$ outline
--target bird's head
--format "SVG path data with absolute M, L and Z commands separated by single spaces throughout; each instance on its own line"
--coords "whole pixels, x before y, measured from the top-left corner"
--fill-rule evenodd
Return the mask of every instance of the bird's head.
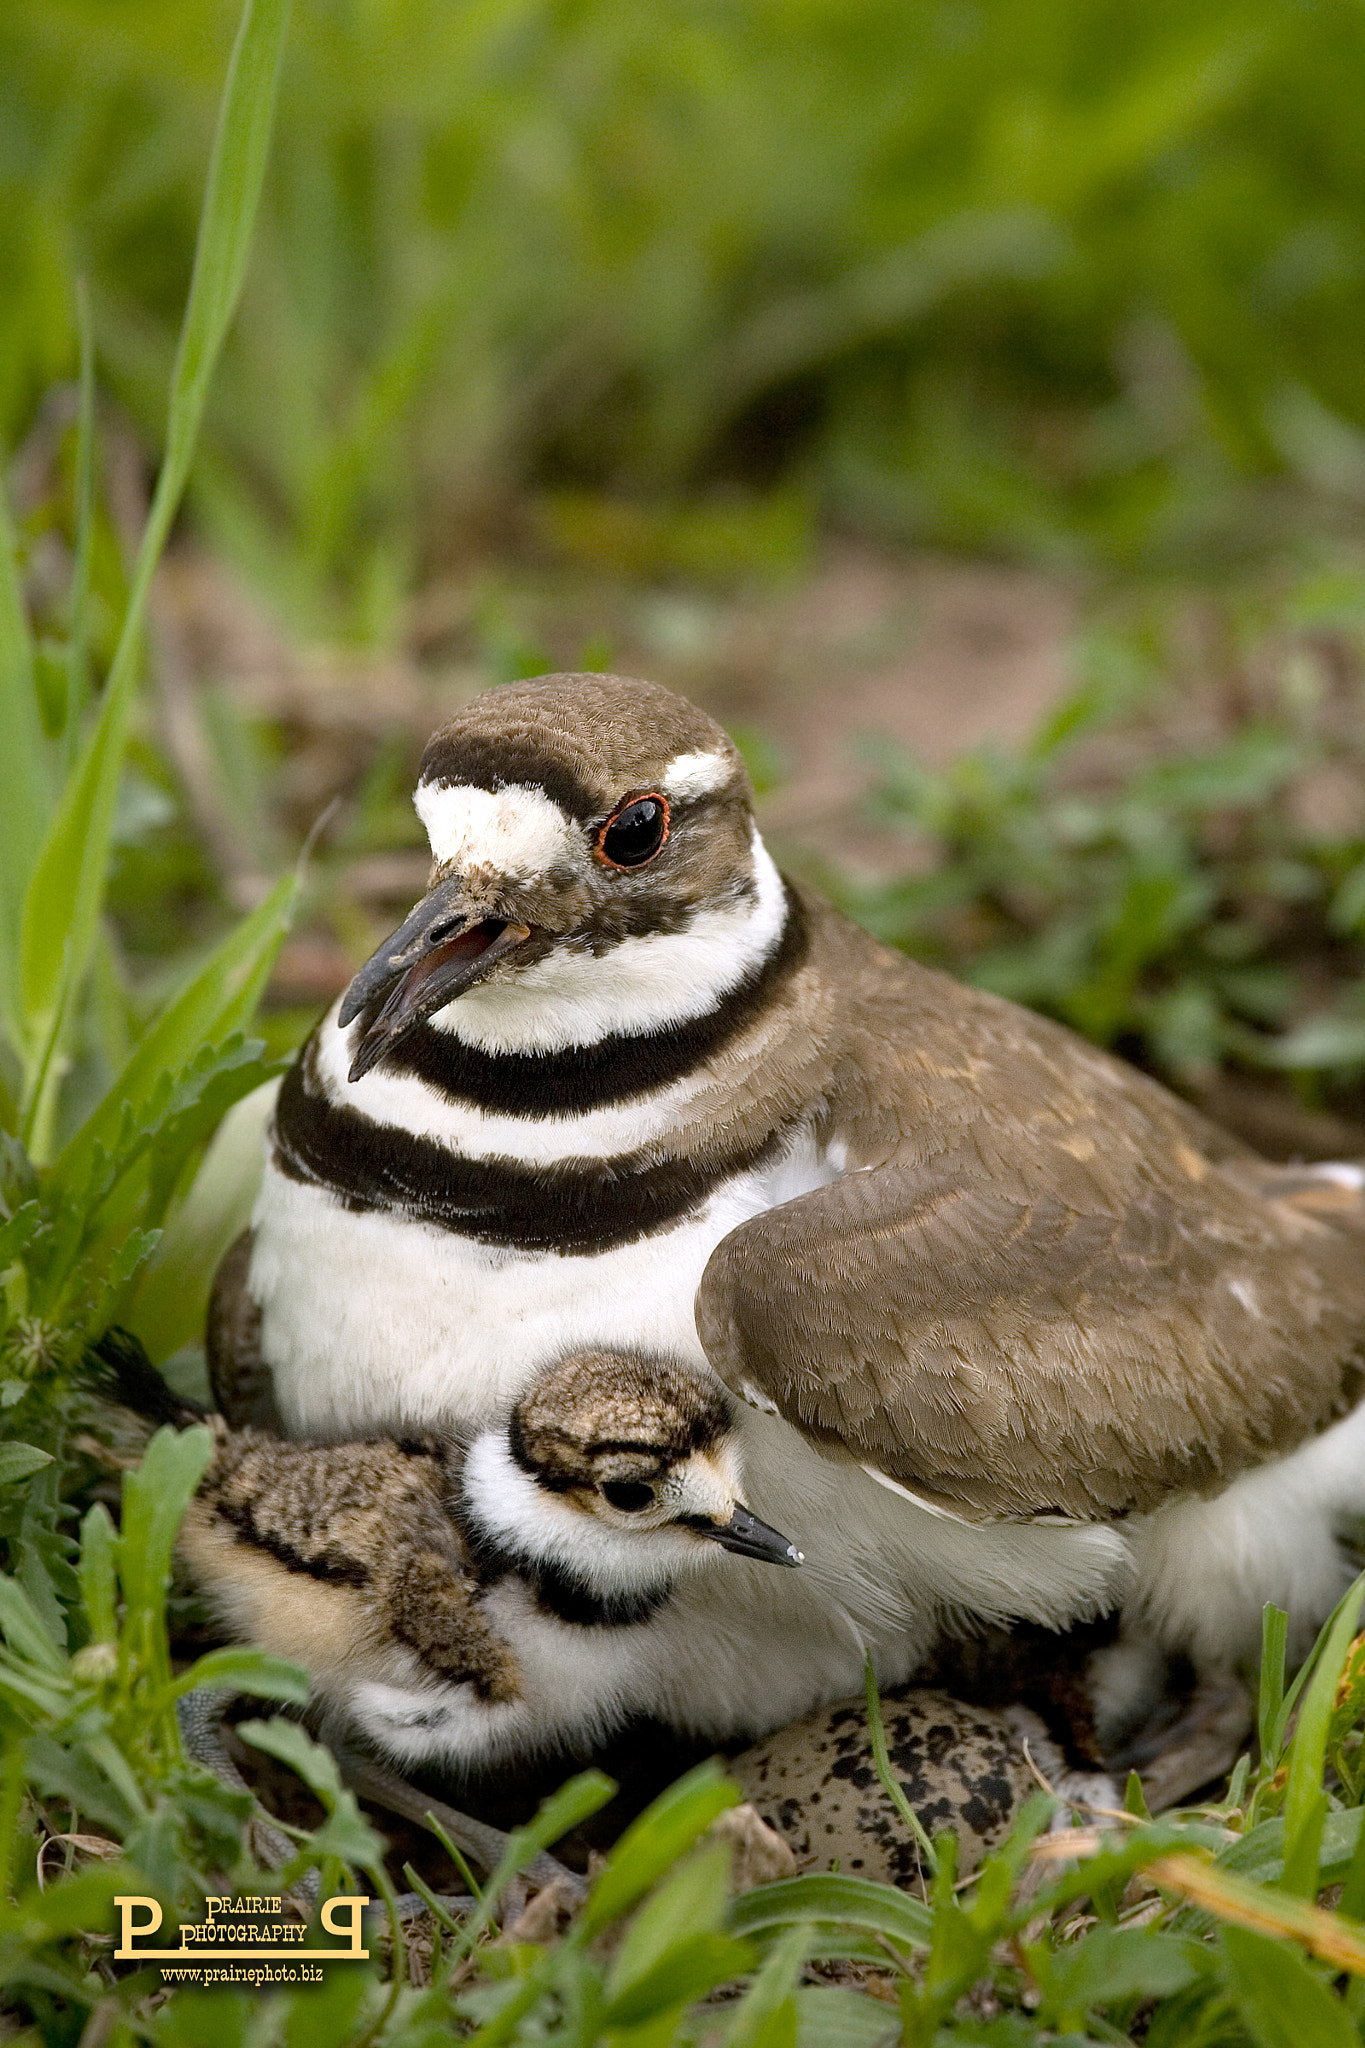
M 753 825 L 750 782 L 733 743 L 707 714 L 655 684 L 614 676 L 563 674 L 505 686 L 479 698 L 432 738 L 424 753 L 414 800 L 432 846 L 430 891 L 353 979 L 339 1010 L 342 1028 L 355 1024 L 350 1079 L 358 1080 L 428 1019 L 491 1051 L 546 1050 L 699 1015 L 769 949 L 785 915 L 784 889 Z
M 673 1360 L 600 1350 L 575 1351 L 541 1373 L 517 1403 L 505 1430 L 489 1430 L 471 1445 L 464 1472 L 465 1505 L 479 1533 L 527 1564 L 552 1564 L 587 1586 L 623 1594 L 663 1590 L 681 1575 L 718 1563 L 725 1552 L 790 1567 L 803 1562 L 786 1537 L 757 1519 L 744 1504 L 733 1412 L 722 1392 L 695 1371 Z

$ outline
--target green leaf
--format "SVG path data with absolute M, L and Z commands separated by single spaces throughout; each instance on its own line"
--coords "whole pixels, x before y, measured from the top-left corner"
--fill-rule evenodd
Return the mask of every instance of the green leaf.
M 1235 1926 L 1223 1926 L 1221 1933 L 1227 1983 L 1246 2027 L 1260 2048 L 1360 2048 L 1359 2038 L 1345 2010 L 1299 1953 L 1266 1937 Z
M 592 1889 L 581 1924 L 589 1936 L 626 1913 L 705 1831 L 720 1812 L 739 1801 L 738 1789 L 726 1780 L 719 1764 L 711 1760 L 692 1771 L 658 1797 L 619 1839 Z
M 618 1789 L 614 1782 L 597 1769 L 581 1773 L 544 1801 L 529 1824 L 512 1832 L 500 1863 L 484 1885 L 476 1911 L 469 1916 L 448 1954 L 457 1957 L 469 1953 L 489 1924 L 501 1894 L 512 1878 L 525 1868 L 539 1851 L 544 1850 L 607 1803 Z M 489 2038 L 503 2038 L 495 2027 Z
M 46 1674 L 64 1677 L 68 1668 L 66 1657 L 57 1646 L 30 1597 L 16 1579 L 6 1575 L 0 1575 L 0 1628 L 11 1648 Z
M 95 1929 L 112 1930 L 115 1923 L 111 1904 L 116 1893 L 129 1889 L 129 1866 L 111 1863 L 92 1867 L 41 1892 L 34 1889 L 22 1895 L 16 1903 L 32 1939 L 40 1939 L 70 1932 L 86 1934 Z
M 1358 930 L 1365 918 L 1365 860 L 1352 868 L 1340 885 L 1328 911 L 1328 924 L 1334 931 L 1345 934 Z
M 139 1468 L 124 1475 L 122 1532 L 120 1540 L 121 1575 L 129 1605 L 160 1614 L 169 1582 L 174 1541 L 185 1510 L 213 1455 L 213 1437 L 208 1427 L 195 1427 L 179 1432 L 168 1427 L 159 1429 L 149 1442 Z
M 273 1080 L 240 1097 L 223 1118 L 213 1136 L 187 1195 L 171 1215 L 155 1252 L 128 1301 L 124 1320 L 137 1330 L 152 1360 L 161 1362 L 182 1346 L 202 1340 L 210 1288 L 222 1257 L 250 1219 L 261 1184 L 264 1164 L 264 1136 L 279 1088 Z
M 548 1848 L 603 1807 L 617 1793 L 616 1783 L 599 1770 L 590 1769 L 574 1777 L 543 1801 L 529 1823 L 512 1831 L 502 1864 L 490 1876 L 482 1889 L 485 1903 L 494 1904 L 502 1888 L 540 1852 Z
M 728 1924 L 731 1932 L 744 1937 L 768 1929 L 805 1923 L 850 1926 L 886 1936 L 906 1946 L 928 1947 L 933 1939 L 934 1915 L 929 1907 L 892 1887 L 867 1880 L 828 1874 L 812 1874 L 759 1887 L 732 1902 Z
M 1283 1875 L 1285 1828 L 1283 1816 L 1276 1815 L 1225 1846 L 1216 1858 L 1217 1865 L 1261 1884 L 1277 1884 Z M 1357 1807 L 1327 1814 L 1319 1849 L 1319 1881 L 1324 1885 L 1344 1879 L 1362 1838 L 1365 1809 Z
M 289 8 L 287 0 L 246 0 L 228 72 L 208 176 L 187 306 L 171 382 L 166 450 L 132 578 L 124 620 L 93 733 L 62 793 L 25 893 L 20 944 L 20 997 L 31 1040 L 41 1040 L 68 1009 L 70 992 L 82 982 L 93 951 L 106 882 L 116 802 L 150 583 L 186 482 L 212 373 L 236 303 L 249 251 L 266 160 Z
M 281 1700 L 293 1705 L 306 1705 L 309 1694 L 309 1675 L 304 1667 L 286 1658 L 248 1647 L 230 1647 L 209 1652 L 176 1679 L 173 1690 L 177 1697 L 198 1689 L 230 1689 L 239 1693 Z
M 51 1454 L 25 1443 L 12 1441 L 0 1444 L 0 1484 L 11 1484 L 22 1480 L 52 1461 Z
M 613 2030 L 641 2025 L 655 2016 L 676 2011 L 703 1996 L 721 1982 L 742 1974 L 754 1961 L 750 1946 L 721 1934 L 707 1933 L 678 1939 L 645 1974 L 609 2002 L 602 2016 L 603 2025 Z
M 883 1789 L 919 1850 L 922 1868 L 931 1875 L 938 1869 L 938 1856 L 921 1821 L 893 1770 L 886 1740 L 877 1679 L 873 1660 L 870 1654 L 865 1659 L 864 1684 L 869 1736 L 878 1777 Z
M 1276 1040 L 1266 1043 L 1258 1049 L 1258 1056 L 1266 1066 L 1308 1072 L 1322 1068 L 1365 1065 L 1365 1017 L 1327 1012 L 1311 1018 Z
M 1030 1950 L 1052 2011 L 1068 2015 L 1138 1997 L 1167 1997 L 1185 1988 L 1208 1964 L 1199 1944 L 1147 1929 L 1131 1930 L 1100 1924 L 1078 1941 L 1049 1951 Z
M 23 1667 L 0 1655 L 0 1695 L 6 1695 L 19 1704 L 21 1725 L 34 1726 L 34 1714 L 25 1710 L 35 1709 L 37 1718 L 55 1722 L 62 1718 L 70 1704 L 69 1693 L 61 1684 L 35 1674 L 32 1666 Z
M 97 1503 L 89 1509 L 82 1523 L 79 1571 L 83 1606 L 91 1641 L 112 1642 L 117 1635 L 116 1581 L 115 1565 L 118 1541 L 110 1516 L 102 1503 Z
M 790 2007 L 795 2035 L 797 2011 L 794 1998 L 810 1946 L 810 1927 L 797 1923 L 772 1946 L 741 2001 L 722 2039 L 722 2048 L 768 2048 L 784 2005 Z
M 36 1200 L 30 1200 L 23 1203 L 0 1227 L 0 1274 L 4 1273 L 16 1259 L 22 1255 L 43 1224 L 42 1205 Z
M 363 1969 L 329 1968 L 322 1984 L 292 1999 L 283 2034 L 283 2048 L 356 2048 L 367 2039 L 367 2030 L 361 2022 L 371 1980 Z M 256 2048 L 263 2036 L 253 2029 L 249 2036 L 244 2026 L 241 2048 Z M 230 2048 L 227 2042 L 215 2041 L 214 2048 Z M 269 2039 L 278 2042 L 278 2033 L 272 2027 Z M 434 2038 L 427 2036 L 427 2048 L 435 2048 Z M 417 2042 L 409 2035 L 410 2048 L 417 2048 Z
M 131 1813 L 139 1818 L 145 1815 L 147 1807 L 135 1775 L 127 1759 L 114 1741 L 105 1733 L 85 1740 L 85 1752 L 126 1803 Z
M 83 1178 L 69 1190 L 61 1190 L 55 1170 L 49 1185 L 61 1224 L 39 1280 L 33 1283 L 30 1311 L 92 1331 L 127 1316 L 126 1302 L 119 1299 L 123 1285 L 156 1248 L 160 1233 L 139 1227 L 163 1214 L 190 1157 L 220 1122 L 226 1110 L 272 1072 L 258 1060 L 259 1043 L 234 1039 L 220 1047 L 206 1046 L 185 1070 L 156 1080 L 138 1121 L 126 1104 L 113 1147 L 93 1146 Z
M 1263 1758 L 1271 1764 L 1277 1760 L 1283 1739 L 1283 1724 L 1280 1717 L 1284 1701 L 1288 1623 L 1287 1612 L 1268 1602 L 1263 1610 L 1263 1632 L 1259 1684 L 1258 1723 L 1260 1747 Z
M 31 1736 L 24 1745 L 25 1770 L 35 1789 L 45 1797 L 62 1798 L 89 1820 L 123 1833 L 131 1825 L 136 1812 L 96 1764 L 86 1744 L 67 1746 L 43 1732 Z
M 1327 1841 L 1333 1822 L 1344 1817 L 1330 1814 L 1324 1830 L 1324 1843 L 1318 1859 L 1322 1883 L 1330 1882 L 1340 1875 L 1344 1880 L 1337 1910 L 1343 1918 L 1359 1922 L 1365 1915 L 1365 1828 L 1359 1825 L 1365 1818 L 1361 1808 L 1354 1808 L 1351 1816 L 1357 1823 L 1356 1840 L 1344 1872 L 1333 1868 L 1334 1860 Z
M 68 770 L 74 758 L 89 688 L 89 602 L 94 531 L 94 482 L 96 426 L 94 333 L 86 281 L 78 278 L 75 291 L 79 342 L 79 404 L 74 489 L 75 557 L 72 576 L 69 635 L 66 653 L 67 689 L 63 738 L 65 759 Z
M 659 1885 L 633 1918 L 615 1960 L 607 1988 L 609 1998 L 615 1998 L 655 1966 L 681 1938 L 716 1931 L 722 1924 L 729 1896 L 730 1852 L 723 1844 L 714 1844 L 689 1858 Z
M 899 2014 L 878 2000 L 835 1987 L 821 1986 L 800 1986 L 793 1995 L 798 2017 L 797 2048 L 891 2048 L 903 2038 Z M 1003 2040 L 1000 2048 L 1011 2048 Z
M 295 1723 L 278 1718 L 266 1723 L 255 1721 L 239 1723 L 236 1732 L 243 1741 L 285 1763 L 299 1775 L 328 1810 L 328 1821 L 324 1829 L 315 1831 L 314 1845 L 346 1861 L 374 1871 L 383 1862 L 384 1842 L 361 1813 L 354 1794 L 342 1782 L 333 1756 Z
M 296 876 L 283 877 L 258 908 L 227 935 L 200 970 L 169 1004 L 132 1052 L 120 1076 L 57 1160 L 53 1178 L 74 1190 L 83 1184 L 96 1148 L 114 1151 L 126 1113 L 140 1125 L 164 1076 L 192 1069 L 207 1047 L 223 1046 L 249 1024 L 288 926 L 298 888 Z

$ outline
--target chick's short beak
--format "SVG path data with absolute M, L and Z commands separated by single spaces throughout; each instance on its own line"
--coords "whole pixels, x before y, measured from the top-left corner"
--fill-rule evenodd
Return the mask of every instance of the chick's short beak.
M 791 1567 L 800 1566 L 804 1561 L 803 1556 L 786 1537 L 755 1517 L 747 1507 L 737 1503 L 728 1521 L 712 1522 L 699 1519 L 692 1524 L 699 1533 L 727 1550 L 763 1561 Z
M 353 978 L 342 1003 L 338 1021 L 343 1028 L 365 1012 L 371 1015 L 349 1071 L 349 1081 L 357 1081 L 420 1022 L 450 1002 L 486 975 L 497 962 L 531 938 L 531 926 L 501 918 L 476 915 L 455 878 L 437 885 Z

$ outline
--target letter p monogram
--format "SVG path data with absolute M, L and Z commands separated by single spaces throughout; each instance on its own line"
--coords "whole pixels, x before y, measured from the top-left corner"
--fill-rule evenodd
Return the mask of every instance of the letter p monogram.
M 163 1920 L 163 1908 L 154 1898 L 136 1895 L 116 1895 L 114 1901 L 119 1910 L 121 1923 L 120 1940 L 115 1956 L 118 1960 L 136 1959 L 140 1952 L 131 1945 L 135 1937 L 146 1937 L 158 1932 Z M 134 1915 L 138 1908 L 147 1908 L 147 1918 L 140 1923 L 135 1922 Z

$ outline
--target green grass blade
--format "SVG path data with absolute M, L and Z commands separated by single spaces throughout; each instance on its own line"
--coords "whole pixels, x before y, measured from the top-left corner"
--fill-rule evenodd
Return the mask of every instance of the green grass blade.
M 0 484 L 0 732 L 5 736 L 0 751 L 0 1012 L 12 1036 L 17 1036 L 18 998 L 17 967 L 24 884 L 41 845 L 49 803 L 48 770 L 34 680 L 32 642 L 25 610 L 14 530 Z
M 1364 1573 L 1352 1585 L 1337 1611 L 1304 1694 L 1289 1754 L 1284 1814 L 1286 1851 L 1283 1883 L 1285 1889 L 1311 1899 L 1318 1890 L 1318 1859 L 1327 1800 L 1323 1787 L 1327 1740 L 1337 1685 L 1357 1625 L 1365 1584 Z
M 309 1693 L 309 1675 L 297 1662 L 246 1646 L 233 1646 L 208 1652 L 174 1680 L 171 1692 L 178 1698 L 196 1689 L 232 1691 L 284 1701 L 299 1706 L 306 1705 Z
M 67 658 L 67 696 L 63 741 L 65 763 L 68 773 L 74 762 L 89 688 L 89 605 L 94 515 L 95 392 L 95 349 L 88 290 L 84 278 L 76 280 L 76 301 L 80 356 L 74 521 L 75 555 L 72 580 Z
M 886 1741 L 877 1682 L 871 1656 L 865 1660 L 865 1692 L 870 1738 L 875 1766 L 882 1787 L 916 1843 L 926 1872 L 932 1874 L 938 1869 L 938 1856 L 926 1831 L 906 1796 L 893 1770 Z
M 248 255 L 264 172 L 288 12 L 288 0 L 247 0 L 229 68 L 209 172 L 189 296 L 172 378 L 166 451 L 133 573 L 123 625 L 96 725 L 52 819 L 24 901 L 20 949 L 21 1002 L 26 1019 L 37 1036 L 61 1005 L 64 986 L 82 981 L 93 949 L 107 873 L 116 799 L 150 584 L 187 479 L 210 380 L 236 303 Z
M 1277 1756 L 1283 1733 L 1279 1718 L 1284 1700 L 1288 1621 L 1287 1612 L 1269 1603 L 1263 1608 L 1263 1634 L 1259 1681 L 1258 1724 L 1261 1755 L 1267 1766 L 1271 1766 Z

